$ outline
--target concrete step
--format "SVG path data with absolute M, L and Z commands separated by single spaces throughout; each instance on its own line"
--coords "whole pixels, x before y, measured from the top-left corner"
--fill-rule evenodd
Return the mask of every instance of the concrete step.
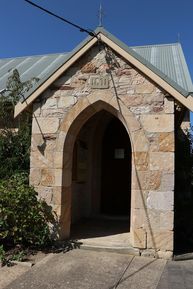
M 125 254 L 137 256 L 140 256 L 140 251 L 139 249 L 128 246 L 127 247 L 121 246 L 110 246 L 91 244 L 86 244 L 82 243 L 80 246 L 80 248 L 86 250 L 90 250 L 104 252 L 111 252 Z M 81 242 L 80 239 L 79 242 Z

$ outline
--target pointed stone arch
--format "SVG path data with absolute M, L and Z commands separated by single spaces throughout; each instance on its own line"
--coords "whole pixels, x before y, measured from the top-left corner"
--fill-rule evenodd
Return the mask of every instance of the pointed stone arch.
M 136 199 L 132 192 L 136 190 L 137 184 L 135 169 L 134 162 L 135 164 L 135 156 L 136 152 L 144 152 L 148 151 L 148 142 L 140 123 L 133 113 L 120 101 L 115 96 L 106 94 L 93 93 L 87 97 L 80 99 L 70 110 L 66 115 L 61 123 L 56 146 L 55 157 L 54 155 L 55 162 L 54 166 L 55 172 L 55 186 L 54 190 L 57 195 L 58 203 L 55 207 L 55 210 L 59 218 L 60 230 L 60 238 L 63 239 L 69 237 L 70 233 L 71 213 L 71 202 L 72 168 L 73 149 L 76 138 L 80 130 L 89 119 L 99 111 L 104 110 L 110 113 L 119 119 L 126 129 L 130 138 L 132 154 L 132 170 L 131 201 L 131 231 L 132 229 L 132 223 L 134 219 L 132 215 L 132 207 L 135 207 L 134 203 Z

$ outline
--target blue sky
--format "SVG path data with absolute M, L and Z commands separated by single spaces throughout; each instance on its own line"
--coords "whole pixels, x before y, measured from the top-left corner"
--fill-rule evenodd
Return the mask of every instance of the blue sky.
M 101 0 L 105 15 L 103 25 L 106 29 L 128 45 L 132 46 L 139 45 L 166 43 L 178 42 L 178 34 L 180 35 L 180 39 L 191 75 L 193 80 L 193 0 L 160 0 L 162 1 L 144 0 L 133 1 L 129 0 Z M 23 0 L 0 0 L 0 58 L 9 57 L 70 51 L 82 40 L 88 35 L 46 14 L 31 6 Z M 53 11 L 54 12 L 83 27 L 91 29 L 95 29 L 98 24 L 98 13 L 100 0 L 83 0 L 79 1 L 75 0 L 34 0 L 33 2 Z

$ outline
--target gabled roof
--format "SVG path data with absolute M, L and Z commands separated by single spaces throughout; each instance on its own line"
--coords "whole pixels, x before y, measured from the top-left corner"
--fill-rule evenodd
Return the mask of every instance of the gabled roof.
M 17 68 L 20 74 L 22 82 L 35 76 L 40 79 L 33 87 L 32 89 L 25 94 L 25 100 L 23 99 L 16 107 L 16 115 L 18 114 L 29 104 L 66 70 L 72 64 L 98 41 L 97 37 L 101 39 L 101 40 L 124 57 L 140 70 L 151 78 L 172 95 L 176 94 L 176 99 L 193 111 L 193 100 L 191 94 L 193 87 L 190 75 L 188 69 L 180 43 L 161 45 L 153 45 L 147 46 L 129 47 L 116 38 L 102 27 L 100 27 L 95 30 L 96 37 L 88 37 L 74 49 L 71 53 L 55 54 L 7 59 L 0 60 L 0 90 L 5 87 L 9 69 L 13 68 Z
M 136 52 L 147 61 L 154 66 L 163 73 L 169 78 L 184 89 L 187 92 L 193 92 L 193 87 L 191 79 L 181 46 L 179 43 L 170 44 L 139 46 L 129 47 Z M 39 55 L 22 57 L 12 58 L 8 58 L 0 59 L 0 90 L 6 87 L 7 79 L 12 69 L 16 68 L 19 72 L 22 82 L 30 79 L 33 77 L 37 77 L 40 81 L 48 77 L 51 73 L 59 68 L 62 65 L 60 64 L 65 62 L 67 58 L 69 53 L 60 53 L 56 54 Z

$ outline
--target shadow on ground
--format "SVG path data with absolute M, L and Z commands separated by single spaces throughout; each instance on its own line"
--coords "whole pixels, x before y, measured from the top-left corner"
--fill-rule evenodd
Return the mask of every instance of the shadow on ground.
M 92 238 L 109 236 L 124 233 L 128 233 L 130 230 L 130 224 L 128 219 L 120 218 L 121 219 L 105 218 L 87 218 L 89 219 L 84 219 L 80 222 L 76 224 L 72 225 L 71 232 L 71 238 L 74 239 L 79 239 Z

